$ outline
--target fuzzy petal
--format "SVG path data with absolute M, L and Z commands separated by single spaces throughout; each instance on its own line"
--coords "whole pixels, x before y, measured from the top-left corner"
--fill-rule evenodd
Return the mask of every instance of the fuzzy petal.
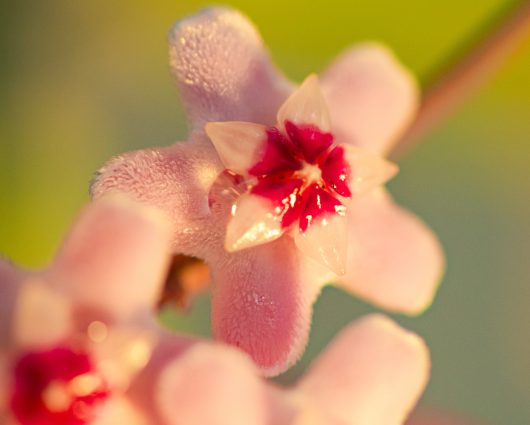
M 318 77 L 313 74 L 306 78 L 306 79 L 297 90 L 293 92 L 289 98 L 283 103 L 277 114 L 277 121 L 280 126 L 284 126 L 287 121 L 302 126 L 312 125 L 317 127 L 321 132 L 326 132 L 330 131 L 330 120 L 328 110 L 322 93 L 319 86 Z
M 11 329 L 15 306 L 15 301 L 17 298 L 22 285 L 21 283 L 28 273 L 18 268 L 6 260 L 0 258 L 0 353 L 11 341 Z
M 326 280 L 329 272 L 317 264 L 306 259 L 295 246 L 291 238 L 283 237 L 270 243 L 220 257 L 211 263 L 213 278 L 215 282 L 212 305 L 212 329 L 216 338 L 240 348 L 249 354 L 260 368 L 268 375 L 275 375 L 285 370 L 299 358 L 306 344 L 310 325 L 312 304 L 321 286 Z
M 443 273 L 444 259 L 441 247 L 433 232 L 414 215 L 394 204 L 384 191 L 376 191 L 352 203 L 348 211 L 349 224 L 348 267 L 347 274 L 340 279 L 343 286 L 357 295 L 385 308 L 410 314 L 419 313 L 429 305 Z
M 208 202 L 208 194 L 212 185 L 223 168 L 212 145 L 182 142 L 167 148 L 151 149 L 130 152 L 112 159 L 98 172 L 91 186 L 91 195 L 96 199 L 108 193 L 122 193 L 141 203 L 159 208 L 166 214 L 172 225 L 172 242 L 178 252 L 198 256 L 207 248 L 200 234 L 208 230 L 210 213 Z
M 417 84 L 411 74 L 402 66 L 388 49 L 374 43 L 369 43 L 348 50 L 333 63 L 322 77 L 322 89 L 329 108 L 334 132 L 343 142 L 348 142 L 358 146 L 367 148 L 376 153 L 385 153 L 392 149 L 393 144 L 413 118 L 418 106 L 419 96 Z
M 262 125 L 245 122 L 212 122 L 206 124 L 205 128 L 206 132 L 213 144 L 225 168 L 242 175 L 246 175 L 251 167 L 258 161 L 265 150 L 267 139 L 267 128 Z
M 214 7 L 177 23 L 170 35 L 170 63 L 194 129 L 201 131 L 204 124 L 209 121 L 245 121 L 261 123 L 270 125 L 274 124 L 275 114 L 282 101 L 290 94 L 291 86 L 272 64 L 256 29 L 248 19 L 237 11 L 226 8 Z
M 330 418 L 328 423 L 375 425 L 398 425 L 402 423 L 418 399 L 426 384 L 429 372 L 429 358 L 427 348 L 421 339 L 415 335 L 404 330 L 389 319 L 379 315 L 370 315 L 356 322 L 341 332 L 312 366 L 298 386 L 298 390 L 306 395 L 309 407 L 313 408 L 317 407 Z
M 54 262 L 47 273 L 50 282 L 86 306 L 106 312 L 117 317 L 130 317 L 131 315 L 149 311 L 156 302 L 169 257 L 169 228 L 166 221 L 156 210 L 136 204 L 123 197 L 105 197 L 89 205 L 80 216 L 62 246 Z
M 198 343 L 172 362 L 162 371 L 155 395 L 164 423 L 170 425 L 264 425 L 266 416 L 262 385 L 251 362 L 241 353 L 231 348 L 204 343 Z

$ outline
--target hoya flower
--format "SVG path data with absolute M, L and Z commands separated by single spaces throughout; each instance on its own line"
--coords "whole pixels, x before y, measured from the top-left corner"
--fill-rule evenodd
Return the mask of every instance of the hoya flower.
M 159 282 L 167 261 L 167 250 L 160 241 L 167 241 L 166 228 L 161 230 L 157 222 L 144 229 L 141 209 L 125 215 L 123 201 L 107 200 L 91 207 L 82 215 L 51 266 L 40 272 L 24 272 L 0 262 L 0 292 L 2 296 L 0 332 L 0 373 L 0 417 L 3 423 L 14 423 L 22 425 L 82 425 L 109 418 L 100 424 L 112 424 L 115 411 L 121 411 L 124 404 L 124 396 L 134 375 L 147 364 L 157 335 L 150 329 L 152 303 L 156 302 Z M 157 240 L 157 246 L 151 247 L 153 258 L 142 259 L 142 264 L 134 264 L 152 240 Z M 123 246 L 132 242 L 136 244 L 125 252 Z
M 159 216 L 135 204 L 114 199 L 103 199 L 93 203 L 81 214 L 52 264 L 44 272 L 26 273 L 0 262 L 1 321 L 0 326 L 0 419 L 4 425 L 117 425 L 310 425 L 399 425 L 419 398 L 428 377 L 429 361 L 427 350 L 422 340 L 381 315 L 371 315 L 357 321 L 341 332 L 296 385 L 290 388 L 281 388 L 261 378 L 259 370 L 246 354 L 230 346 L 182 336 L 163 330 L 152 320 L 166 270 L 170 243 L 166 229 Z
M 383 158 L 415 113 L 419 97 L 414 79 L 384 47 L 367 43 L 344 52 L 322 75 L 309 77 L 299 89 L 274 68 L 253 25 L 237 11 L 215 7 L 178 23 L 170 34 L 171 65 L 191 124 L 189 140 L 163 148 L 134 151 L 113 159 L 99 171 L 90 189 L 94 199 L 110 192 L 124 192 L 138 201 L 162 209 L 171 221 L 172 252 L 202 259 L 210 266 L 213 283 L 212 326 L 215 337 L 245 350 L 266 374 L 278 374 L 296 361 L 307 343 L 313 304 L 323 284 L 334 283 L 384 308 L 411 314 L 421 311 L 430 303 L 443 269 L 443 257 L 437 239 L 419 219 L 394 204 L 381 185 L 396 172 L 396 167 Z

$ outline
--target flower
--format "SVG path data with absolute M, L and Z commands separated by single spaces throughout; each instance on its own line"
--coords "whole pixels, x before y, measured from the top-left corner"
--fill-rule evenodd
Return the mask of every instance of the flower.
M 224 166 L 237 180 L 246 179 L 248 189 L 232 206 L 232 217 L 227 226 L 225 247 L 229 252 L 251 247 L 278 239 L 290 228 L 296 227 L 293 232 L 295 244 L 301 251 L 330 269 L 338 275 L 343 275 L 346 269 L 347 229 L 346 215 L 348 208 L 345 204 L 382 183 L 396 172 L 396 167 L 383 159 L 361 148 L 336 144 L 330 126 L 328 112 L 315 75 L 310 77 L 279 107 L 277 127 L 268 127 L 263 125 L 243 122 L 230 122 L 208 123 L 205 128 Z
M 94 199 L 110 192 L 126 193 L 140 202 L 160 208 L 171 220 L 172 252 L 203 258 L 210 267 L 214 284 L 212 303 L 212 330 L 217 338 L 245 350 L 267 375 L 282 372 L 299 358 L 307 342 L 313 303 L 323 285 L 333 283 L 385 308 L 406 313 L 418 313 L 430 303 L 443 270 L 443 256 L 437 239 L 419 219 L 394 204 L 386 191 L 376 187 L 360 197 L 339 176 L 357 172 L 356 163 L 340 160 L 351 157 L 349 152 L 362 152 L 362 157 L 374 159 L 387 172 L 374 172 L 380 185 L 391 173 L 392 167 L 378 156 L 385 154 L 413 116 L 417 105 L 417 89 L 414 81 L 385 48 L 374 44 L 361 45 L 344 52 L 319 79 L 323 100 L 329 110 L 329 126 L 322 108 L 314 108 L 314 101 L 308 102 L 316 116 L 297 122 L 296 114 L 306 114 L 299 96 L 316 92 L 302 88 L 298 90 L 273 67 L 253 25 L 238 12 L 223 8 L 212 8 L 177 24 L 170 34 L 171 63 L 191 124 L 189 140 L 168 147 L 130 152 L 112 159 L 98 173 L 90 187 Z M 276 161 L 264 161 L 262 169 L 252 156 L 254 138 L 236 138 L 221 149 L 220 134 L 236 130 L 234 125 L 218 123 L 231 121 L 254 123 L 268 127 L 267 140 L 283 139 L 282 143 L 319 139 L 318 150 L 307 149 L 302 158 L 313 167 L 302 167 L 301 146 L 279 157 L 281 164 L 290 163 L 289 184 L 282 184 L 278 195 L 270 185 Z M 318 215 L 308 198 L 326 198 L 324 210 L 334 210 L 336 219 L 321 233 L 303 217 Z M 295 209 L 282 202 L 284 193 L 301 185 L 296 195 L 318 172 L 329 187 L 323 196 L 321 187 L 305 186 L 306 198 L 294 203 Z M 295 108 L 285 115 L 295 126 L 286 129 L 284 120 L 275 120 L 278 109 L 292 94 Z M 267 199 L 282 210 L 273 219 L 261 208 L 255 210 L 259 215 L 248 214 L 255 204 L 262 205 Z M 267 221 L 266 231 L 248 234 L 249 227 Z M 318 154 L 323 149 L 334 166 L 325 168 Z M 244 249 L 249 235 L 264 243 Z M 332 138 L 339 148 L 335 153 L 324 148 Z M 252 167 L 253 174 L 236 164 L 240 160 Z M 311 88 L 317 84 L 312 76 L 304 86 Z M 285 231 L 298 225 L 303 232 Z M 226 171 L 227 163 L 236 169 L 236 173 Z M 304 183 L 297 180 L 301 172 L 305 177 Z M 339 202 L 348 210 L 345 218 Z M 311 204 L 309 214 L 302 209 Z
M 113 425 L 117 424 L 156 425 L 333 425 L 399 425 L 418 400 L 427 380 L 429 365 L 428 352 L 422 340 L 381 315 L 370 315 L 355 322 L 342 331 L 293 388 L 281 388 L 261 378 L 255 364 L 241 351 L 226 345 L 174 334 L 159 327 L 152 318 L 167 266 L 170 242 L 163 220 L 151 210 L 120 199 L 106 198 L 94 202 L 80 215 L 51 265 L 43 271 L 28 273 L 0 261 L 0 287 L 4 322 L 0 322 L 0 369 L 3 378 L 0 382 L 0 417 L 2 423 L 23 425 L 60 424 Z M 147 334 L 151 342 L 147 350 L 133 342 L 144 341 Z M 124 363 L 128 370 L 123 386 L 116 377 L 124 376 Z
M 124 395 L 134 377 L 147 363 L 157 336 L 151 329 L 151 304 L 157 301 L 158 287 L 153 284 L 161 279 L 167 260 L 167 249 L 163 249 L 161 241 L 167 241 L 167 228 L 160 229 L 160 221 L 151 223 L 147 230 L 143 227 L 142 208 L 135 206 L 133 213 L 123 214 L 131 206 L 122 200 L 109 199 L 95 204 L 82 214 L 52 265 L 41 272 L 26 272 L 0 262 L 0 291 L 3 295 L 1 309 L 3 321 L 0 326 L 0 369 L 3 377 L 0 383 L 0 419 L 8 415 L 20 425 L 43 425 L 52 423 L 62 425 L 81 425 L 95 422 L 100 416 L 109 417 L 107 424 L 112 424 L 112 411 L 124 403 Z M 129 265 L 128 261 L 140 256 L 154 239 L 159 245 L 151 248 L 154 259 L 145 259 L 140 266 Z M 122 247 L 132 241 L 144 245 L 132 247 L 125 252 Z

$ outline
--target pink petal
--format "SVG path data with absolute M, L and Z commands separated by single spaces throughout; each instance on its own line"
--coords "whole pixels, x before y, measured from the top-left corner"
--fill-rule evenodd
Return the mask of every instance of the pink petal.
M 209 190 L 223 168 L 212 146 L 204 143 L 182 142 L 167 148 L 149 149 L 130 152 L 112 159 L 99 171 L 91 187 L 92 196 L 96 199 L 107 193 L 122 193 L 144 204 L 156 207 L 163 211 L 172 224 L 172 240 L 177 252 L 202 257 L 208 247 L 201 235 L 210 230 L 210 208 L 208 204 L 208 196 Z
M 358 146 L 367 148 L 376 153 L 388 152 L 394 143 L 413 118 L 417 108 L 419 98 L 417 85 L 411 74 L 402 66 L 388 49 L 373 42 L 353 48 L 347 51 L 334 62 L 322 77 L 322 89 L 329 108 L 334 132 L 342 142 L 348 142 Z
M 13 324 L 12 328 L 14 340 L 18 346 L 35 348 L 39 349 L 48 347 L 70 336 L 73 329 L 72 312 L 72 305 L 65 296 L 49 287 L 46 283 L 34 278 L 21 285 L 15 306 L 15 310 L 12 319 Z
M 215 283 L 212 305 L 212 329 L 216 338 L 240 348 L 249 354 L 260 368 L 268 375 L 277 374 L 285 370 L 299 358 L 306 344 L 310 325 L 312 304 L 321 286 L 329 276 L 328 272 L 315 263 L 307 261 L 295 246 L 291 238 L 283 237 L 270 243 L 220 257 L 212 261 L 212 272 Z
M 420 312 L 429 305 L 442 275 L 444 266 L 443 252 L 435 235 L 416 217 L 393 203 L 383 191 L 376 191 L 350 204 L 348 211 L 349 233 L 348 268 L 346 275 L 340 280 L 343 286 L 357 295 L 388 309 L 412 314 Z
M 343 215 L 332 213 L 325 216 L 311 225 L 304 233 L 295 229 L 295 242 L 297 247 L 306 255 L 329 269 L 340 276 L 345 273 L 347 265 L 347 218 Z
M 198 343 L 168 365 L 160 374 L 155 396 L 164 424 L 171 425 L 264 425 L 266 415 L 262 384 L 258 378 L 254 367 L 247 357 L 231 348 L 203 343 Z
M 233 216 L 228 223 L 226 231 L 225 248 L 227 251 L 232 252 L 269 242 L 277 239 L 282 236 L 283 232 L 281 221 L 281 217 L 275 213 L 273 205 L 271 201 L 263 197 L 250 194 L 246 194 L 241 196 L 235 205 L 233 211 Z
M 206 124 L 205 128 L 206 132 L 213 144 L 224 166 L 228 169 L 242 175 L 246 175 L 251 167 L 258 161 L 265 150 L 268 138 L 267 133 L 267 128 L 263 125 L 245 122 L 212 122 Z
M 322 93 L 319 86 L 318 77 L 310 74 L 297 90 L 293 92 L 287 100 L 283 103 L 278 112 L 277 119 L 279 125 L 284 126 L 287 120 L 297 125 L 306 126 L 310 125 L 318 127 L 322 132 L 327 132 L 331 130 L 328 110 Z
M 170 62 L 182 96 L 195 130 L 202 130 L 203 125 L 209 121 L 245 121 L 273 125 L 275 118 L 275 114 L 282 101 L 287 97 L 291 90 L 291 86 L 287 81 L 272 65 L 269 57 L 255 28 L 249 20 L 238 12 L 227 8 L 216 7 L 208 9 L 192 17 L 179 22 L 172 31 L 170 37 Z
M 341 332 L 312 366 L 298 386 L 298 390 L 307 397 L 307 404 L 312 408 L 319 407 L 329 418 L 329 423 L 374 425 L 398 425 L 402 423 L 420 396 L 426 384 L 429 371 L 429 358 L 426 346 L 419 337 L 402 329 L 395 323 L 381 315 L 370 315 L 356 322 Z
M 11 334 L 10 330 L 12 325 L 12 320 L 15 307 L 15 301 L 18 296 L 19 291 L 21 287 L 21 281 L 25 278 L 28 273 L 16 267 L 4 259 L 0 258 L 0 351 L 10 343 Z
M 60 288 L 85 305 L 118 317 L 128 317 L 133 314 L 147 313 L 155 304 L 166 269 L 169 256 L 169 229 L 166 222 L 158 212 L 153 209 L 141 206 L 122 197 L 106 197 L 89 205 L 78 218 L 60 250 L 54 262 L 46 274 L 52 284 Z

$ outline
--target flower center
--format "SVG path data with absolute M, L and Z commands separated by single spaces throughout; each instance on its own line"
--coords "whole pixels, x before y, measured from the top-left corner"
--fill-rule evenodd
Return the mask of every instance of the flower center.
M 21 425 L 41 423 L 55 423 L 63 425 L 79 425 L 88 424 L 95 416 L 97 409 L 109 397 L 109 391 L 101 376 L 97 373 L 88 355 L 82 352 L 78 352 L 66 347 L 57 347 L 48 351 L 38 352 L 30 352 L 21 357 L 15 365 L 14 372 L 14 384 L 11 399 L 11 410 Z
M 302 169 L 295 173 L 295 177 L 303 179 L 305 183 L 304 188 L 314 183 L 320 185 L 321 187 L 323 183 L 322 172 L 319 166 L 304 162 Z

